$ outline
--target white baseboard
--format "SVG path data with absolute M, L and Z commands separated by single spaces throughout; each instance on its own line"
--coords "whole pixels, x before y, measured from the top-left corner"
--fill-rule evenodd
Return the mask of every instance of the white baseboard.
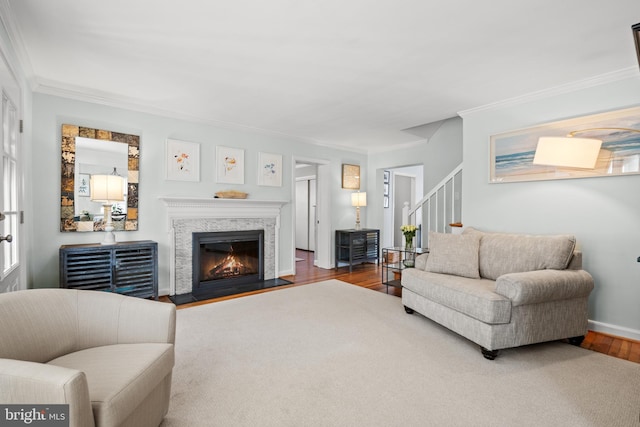
M 596 332 L 600 332 L 621 337 L 630 339 L 640 341 L 640 330 L 633 329 L 616 325 L 609 324 L 597 321 L 589 320 L 588 325 L 588 329 Z
M 288 276 L 292 275 L 294 274 L 293 269 L 288 269 L 290 270 L 283 270 L 279 271 L 277 277 Z

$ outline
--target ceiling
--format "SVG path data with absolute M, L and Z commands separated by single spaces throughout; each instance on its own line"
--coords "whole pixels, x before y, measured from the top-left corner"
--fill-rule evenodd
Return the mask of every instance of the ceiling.
M 435 127 L 423 125 L 455 116 L 458 112 L 615 72 L 639 70 L 630 26 L 640 21 L 640 0 L 541 0 L 529 1 L 493 0 L 482 2 L 475 0 L 440 1 L 426 0 L 240 0 L 3 0 L 2 17 L 15 41 L 34 91 L 51 93 L 232 128 L 243 128 L 291 137 L 297 140 L 367 152 L 423 140 Z

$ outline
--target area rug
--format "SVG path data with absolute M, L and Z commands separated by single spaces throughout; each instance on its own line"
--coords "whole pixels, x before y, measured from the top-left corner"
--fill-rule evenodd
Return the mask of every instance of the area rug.
M 177 315 L 176 358 L 169 412 L 161 426 L 538 426 L 637 426 L 640 422 L 640 365 L 558 342 L 540 344 L 502 351 L 495 361 L 484 360 L 477 345 L 417 314 L 405 314 L 400 298 L 334 280 L 178 310 Z

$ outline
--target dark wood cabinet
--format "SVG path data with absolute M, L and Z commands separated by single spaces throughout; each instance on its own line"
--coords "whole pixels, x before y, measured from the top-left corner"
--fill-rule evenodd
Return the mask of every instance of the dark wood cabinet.
M 366 262 L 378 262 L 379 256 L 379 230 L 375 229 L 361 229 L 359 230 L 351 229 L 335 231 L 335 267 L 338 268 L 343 264 L 348 264 L 351 273 L 353 265 L 360 264 Z
M 72 245 L 61 246 L 59 251 L 60 267 L 60 287 L 67 288 L 113 292 L 136 297 L 158 299 L 157 247 L 157 243 L 152 241 L 135 241 L 133 242 L 119 242 L 113 245 L 90 244 Z

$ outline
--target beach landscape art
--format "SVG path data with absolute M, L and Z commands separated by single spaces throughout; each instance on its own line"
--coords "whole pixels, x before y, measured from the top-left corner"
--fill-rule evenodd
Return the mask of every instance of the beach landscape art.
M 640 107 L 625 109 L 554 122 L 520 130 L 493 135 L 490 139 L 491 162 L 489 183 L 501 183 L 542 180 L 613 176 L 640 173 Z M 571 132 L 575 132 L 578 138 L 595 138 L 603 141 L 595 168 L 590 169 L 567 168 L 532 164 L 539 137 L 566 136 Z

